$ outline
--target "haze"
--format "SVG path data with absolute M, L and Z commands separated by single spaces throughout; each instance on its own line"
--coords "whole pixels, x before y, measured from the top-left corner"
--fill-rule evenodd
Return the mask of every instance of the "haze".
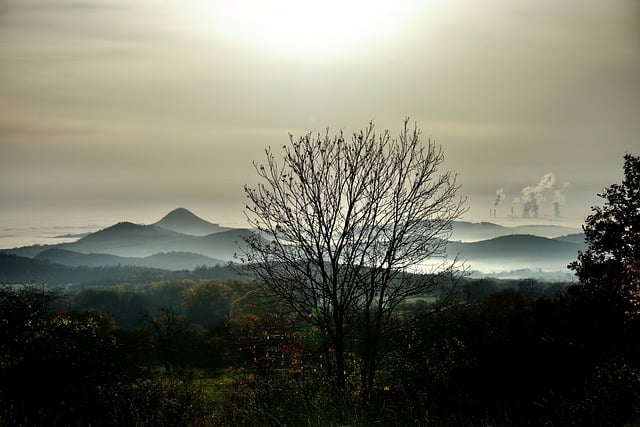
M 121 219 L 151 223 L 175 207 L 184 206 L 221 225 L 243 226 L 243 184 L 255 184 L 252 160 L 262 160 L 264 147 L 286 144 L 289 132 L 296 136 L 308 131 L 357 131 L 373 119 L 378 129 L 397 131 L 406 115 L 444 148 L 448 168 L 458 172 L 463 194 L 469 197 L 468 219 L 502 222 L 539 221 L 579 224 L 598 200 L 596 193 L 622 178 L 622 157 L 627 151 L 638 155 L 640 128 L 640 9 L 638 1 L 414 1 L 398 6 L 391 2 L 184 1 L 176 2 L 137 0 L 50 1 L 20 0 L 1 2 L 0 13 L 0 225 L 51 222 L 107 225 Z

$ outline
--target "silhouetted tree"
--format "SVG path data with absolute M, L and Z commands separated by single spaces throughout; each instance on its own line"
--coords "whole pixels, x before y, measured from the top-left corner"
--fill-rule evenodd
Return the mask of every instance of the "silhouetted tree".
M 93 418 L 91 411 L 101 409 L 104 396 L 118 381 L 128 377 L 128 367 L 123 361 L 114 332 L 115 324 L 110 316 L 100 313 L 83 313 L 55 311 L 53 305 L 60 297 L 59 293 L 36 286 L 18 287 L 3 286 L 0 291 L 0 425 L 63 425 L 90 424 Z
M 438 172 L 444 160 L 442 149 L 430 140 L 423 144 L 420 131 L 406 120 L 397 140 L 387 131 L 376 135 L 372 122 L 349 140 L 341 133 L 336 136 L 307 134 L 283 146 L 284 156 L 282 162 L 270 149 L 266 149 L 266 165 L 254 163 L 262 182 L 255 188 L 244 187 L 250 203 L 246 211 L 249 224 L 259 231 L 246 239 L 248 247 L 244 256 L 245 266 L 290 310 L 302 319 L 319 327 L 334 354 L 335 366 L 333 370 L 337 390 L 345 390 L 345 348 L 348 329 L 356 320 L 361 322 L 360 351 L 361 374 L 365 395 L 373 386 L 380 339 L 395 309 L 408 298 L 426 293 L 453 272 L 445 257 L 445 243 L 450 234 L 452 221 L 464 212 L 464 200 L 456 197 L 456 177 L 449 172 Z M 405 274 L 427 271 L 431 274 Z
M 628 154 L 624 155 L 624 178 L 621 184 L 613 184 L 598 195 L 606 200 L 602 207 L 597 206 L 592 208 L 593 213 L 589 215 L 583 228 L 586 235 L 587 250 L 578 254 L 578 259 L 569 265 L 576 273 L 582 285 L 599 296 L 609 298 L 613 303 L 625 305 L 624 310 L 637 312 L 639 307 L 640 257 L 640 157 Z
M 157 315 L 153 316 L 146 312 L 141 313 L 141 319 L 148 327 L 152 335 L 152 344 L 165 368 L 166 373 L 172 372 L 174 368 L 184 366 L 195 356 L 204 337 L 204 331 L 202 327 L 198 327 L 190 323 L 185 317 L 180 315 L 170 307 L 162 307 Z

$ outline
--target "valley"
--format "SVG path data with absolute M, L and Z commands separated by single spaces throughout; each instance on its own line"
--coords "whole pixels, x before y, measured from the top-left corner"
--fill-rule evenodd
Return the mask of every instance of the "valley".
M 0 249 L 0 253 L 28 259 L 36 262 L 74 268 L 125 267 L 174 271 L 191 271 L 197 268 L 223 267 L 237 260 L 236 255 L 242 253 L 245 237 L 251 233 L 250 229 L 225 227 L 201 218 L 185 208 L 176 208 L 153 224 L 136 224 L 129 222 L 121 222 L 93 232 L 63 235 L 65 242 Z M 576 229 L 555 225 L 523 225 L 508 227 L 489 222 L 456 221 L 446 248 L 448 258 L 457 257 L 464 265 L 471 277 L 516 278 L 533 278 L 550 281 L 571 281 L 573 276 L 566 266 L 575 259 L 579 250 L 585 250 L 584 235 Z M 18 277 L 5 272 L 5 276 L 0 278 L 3 282 L 14 282 Z M 5 257 L 0 258 L 1 263 L 15 262 L 15 258 Z M 70 272 L 69 283 L 77 281 Z M 35 275 L 31 280 L 39 280 Z

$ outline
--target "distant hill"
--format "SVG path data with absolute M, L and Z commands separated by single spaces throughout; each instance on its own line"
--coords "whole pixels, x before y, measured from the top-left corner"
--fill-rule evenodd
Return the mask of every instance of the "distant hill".
M 508 227 L 489 222 L 478 222 L 456 221 L 453 225 L 453 233 L 450 240 L 468 242 L 492 239 L 498 237 L 512 235 L 530 235 L 542 237 L 553 238 L 579 232 L 579 229 L 554 225 L 521 225 L 513 227 Z
M 47 261 L 56 264 L 68 266 L 85 266 L 89 267 L 104 266 L 127 265 L 124 261 L 126 258 L 108 254 L 86 254 L 63 249 L 51 248 L 43 251 L 32 258 L 36 260 Z
M 235 259 L 233 254 L 242 252 L 243 240 L 251 231 L 247 229 L 230 229 L 205 221 L 184 208 L 179 208 L 172 211 L 154 224 L 144 225 L 123 222 L 87 235 L 74 242 L 2 250 L 1 252 L 26 257 L 35 257 L 39 261 L 48 261 L 66 266 L 129 266 L 173 270 L 192 269 L 198 266 L 212 267 Z M 585 249 L 584 234 L 575 229 L 554 225 L 532 225 L 508 227 L 488 222 L 477 223 L 458 221 L 453 224 L 453 236 L 447 247 L 450 257 L 460 253 L 460 259 L 466 259 L 470 268 L 484 272 L 501 272 L 522 269 L 565 270 L 568 263 L 576 259 L 578 250 Z
M 536 236 L 551 238 L 558 237 L 564 235 L 577 233 L 581 231 L 579 228 L 574 228 L 562 226 L 554 225 L 520 225 L 512 228 L 515 232 L 511 232 L 510 234 L 530 234 Z M 508 226 L 507 229 L 511 229 Z
M 82 253 L 99 253 L 130 257 L 146 257 L 160 252 L 173 251 L 172 246 L 175 242 L 192 237 L 154 225 L 140 225 L 127 222 L 123 222 L 88 235 L 75 242 L 53 245 L 52 248 L 64 249 Z
M 176 252 L 160 253 L 150 256 L 141 258 L 131 257 L 123 257 L 107 254 L 98 254 L 94 253 L 88 254 L 80 253 L 62 249 L 48 249 L 36 255 L 35 259 L 44 260 L 63 265 L 70 266 L 85 266 L 89 267 L 108 266 L 132 266 L 163 269 L 176 271 L 177 270 L 192 270 L 200 266 L 211 267 L 219 265 L 226 265 L 225 261 L 204 256 L 199 254 L 182 252 Z
M 242 237 L 250 233 L 249 229 L 232 229 L 203 236 L 191 236 L 165 229 L 156 225 L 140 225 L 124 222 L 93 233 L 74 242 L 51 245 L 43 245 L 3 250 L 4 253 L 28 257 L 34 257 L 44 252 L 47 257 L 61 256 L 62 252 L 47 252 L 52 249 L 74 252 L 78 254 L 100 254 L 101 257 L 83 258 L 82 263 L 93 265 L 100 260 L 108 265 L 132 265 L 128 262 L 107 257 L 107 255 L 129 258 L 148 258 L 154 255 L 175 252 L 192 254 L 187 257 L 193 259 L 196 254 L 204 257 L 199 265 L 231 261 L 235 253 L 240 252 L 240 248 L 243 244 Z M 80 256 L 65 254 L 62 258 L 70 265 L 79 265 Z M 166 255 L 162 257 L 157 256 L 155 260 L 168 259 Z M 147 259 L 141 264 L 148 265 L 152 259 Z M 162 269 L 170 267 L 158 264 Z M 182 262 L 190 263 L 185 258 Z
M 244 245 L 243 237 L 248 235 L 252 232 L 247 229 L 231 229 L 231 230 L 215 233 L 209 235 L 176 242 L 173 250 L 180 251 L 186 251 L 198 253 L 214 258 L 226 260 L 233 260 L 234 254 L 239 253 Z
M 240 275 L 228 266 L 202 267 L 197 268 L 192 271 L 170 271 L 162 269 L 121 265 L 92 267 L 63 265 L 45 260 L 18 256 L 4 253 L 0 253 L 0 283 L 36 283 L 56 287 L 64 287 L 70 285 L 111 285 L 125 283 L 151 283 L 163 280 L 206 279 L 224 280 L 229 279 L 240 279 Z
M 171 270 L 192 270 L 202 266 L 206 267 L 223 266 L 227 265 L 228 261 L 209 257 L 200 254 L 189 252 L 164 252 L 162 253 L 158 253 L 148 257 L 142 258 L 139 265 L 151 268 L 161 268 Z
M 578 250 L 584 249 L 586 245 L 531 235 L 510 235 L 476 242 L 450 242 L 447 246 L 447 252 L 451 258 L 459 253 L 459 259 L 468 261 L 472 269 L 484 270 L 493 269 L 512 270 L 522 268 L 566 269 L 567 264 L 576 259 Z
M 229 228 L 221 227 L 217 224 L 211 223 L 197 216 L 188 210 L 183 208 L 177 208 L 169 213 L 153 225 L 184 234 L 194 236 L 205 236 L 214 233 L 230 230 Z
M 148 283 L 169 278 L 181 279 L 189 276 L 181 272 L 169 272 L 164 270 L 127 266 L 99 267 L 75 267 L 52 263 L 46 260 L 35 259 L 0 253 L 0 283 L 36 283 L 55 287 L 71 285 L 90 284 L 102 285 L 124 283 Z
M 4 249 L 0 250 L 0 254 L 17 255 L 15 256 L 31 258 L 34 257 L 41 252 L 48 249 L 56 248 L 60 245 L 30 245 L 32 246 L 18 247 L 20 248 Z
M 232 260 L 235 253 L 239 251 L 239 247 L 242 243 L 242 237 L 251 232 L 246 229 L 231 229 L 227 231 L 222 231 L 203 236 L 191 236 L 165 229 L 156 225 L 137 225 L 129 223 L 121 223 L 112 227 L 92 234 L 74 243 L 66 243 L 55 246 L 59 249 L 64 249 L 84 253 L 98 253 L 116 255 L 126 257 L 148 257 L 159 253 L 174 252 L 188 252 L 224 261 Z
M 586 237 L 584 233 L 575 233 L 571 234 L 557 237 L 553 240 L 555 240 L 572 243 L 583 245 L 585 245 L 586 239 Z
M 543 282 L 576 282 L 576 277 L 574 273 L 568 269 L 551 271 L 539 269 L 521 268 L 523 269 L 509 270 L 505 270 L 494 272 L 482 272 L 472 270 L 468 272 L 468 277 L 478 279 L 484 278 L 505 279 L 509 280 L 510 279 L 534 279 Z
M 67 239 L 69 238 L 73 238 L 77 239 L 82 238 L 92 233 L 88 232 L 83 232 L 85 233 L 70 234 L 66 234 L 55 236 L 53 237 L 56 238 L 63 238 Z
M 78 240 L 75 244 L 92 243 L 103 243 L 111 241 L 119 242 L 124 237 L 131 239 L 172 239 L 184 237 L 186 235 L 154 225 L 148 225 L 136 224 L 129 222 L 121 222 L 114 225 L 90 234 Z

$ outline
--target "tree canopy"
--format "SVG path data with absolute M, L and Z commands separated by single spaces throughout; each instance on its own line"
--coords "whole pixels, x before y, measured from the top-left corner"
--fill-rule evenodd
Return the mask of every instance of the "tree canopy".
M 250 203 L 246 210 L 248 221 L 258 232 L 247 239 L 246 265 L 294 314 L 318 327 L 324 332 L 334 354 L 336 383 L 339 389 L 344 388 L 344 340 L 348 327 L 358 323 L 363 332 L 360 357 L 367 388 L 373 380 L 378 341 L 392 313 L 408 298 L 426 293 L 451 272 L 444 249 L 453 221 L 465 211 L 465 199 L 455 196 L 459 188 L 454 174 L 439 171 L 444 159 L 442 148 L 430 140 L 423 142 L 420 130 L 406 121 L 397 138 L 392 138 L 389 130 L 377 134 L 372 123 L 349 139 L 340 132 L 337 136 L 307 134 L 283 146 L 283 160 L 270 149 L 266 149 L 266 164 L 254 164 L 261 180 L 256 188 L 244 187 Z
M 621 184 L 613 184 L 598 195 L 605 200 L 604 205 L 591 208 L 593 213 L 587 217 L 584 230 L 588 247 L 586 251 L 579 253 L 577 260 L 569 265 L 576 273 L 581 283 L 591 290 L 600 294 L 623 298 L 627 303 L 631 302 L 638 308 L 638 297 L 640 273 L 640 157 L 628 154 L 624 155 L 624 178 Z

